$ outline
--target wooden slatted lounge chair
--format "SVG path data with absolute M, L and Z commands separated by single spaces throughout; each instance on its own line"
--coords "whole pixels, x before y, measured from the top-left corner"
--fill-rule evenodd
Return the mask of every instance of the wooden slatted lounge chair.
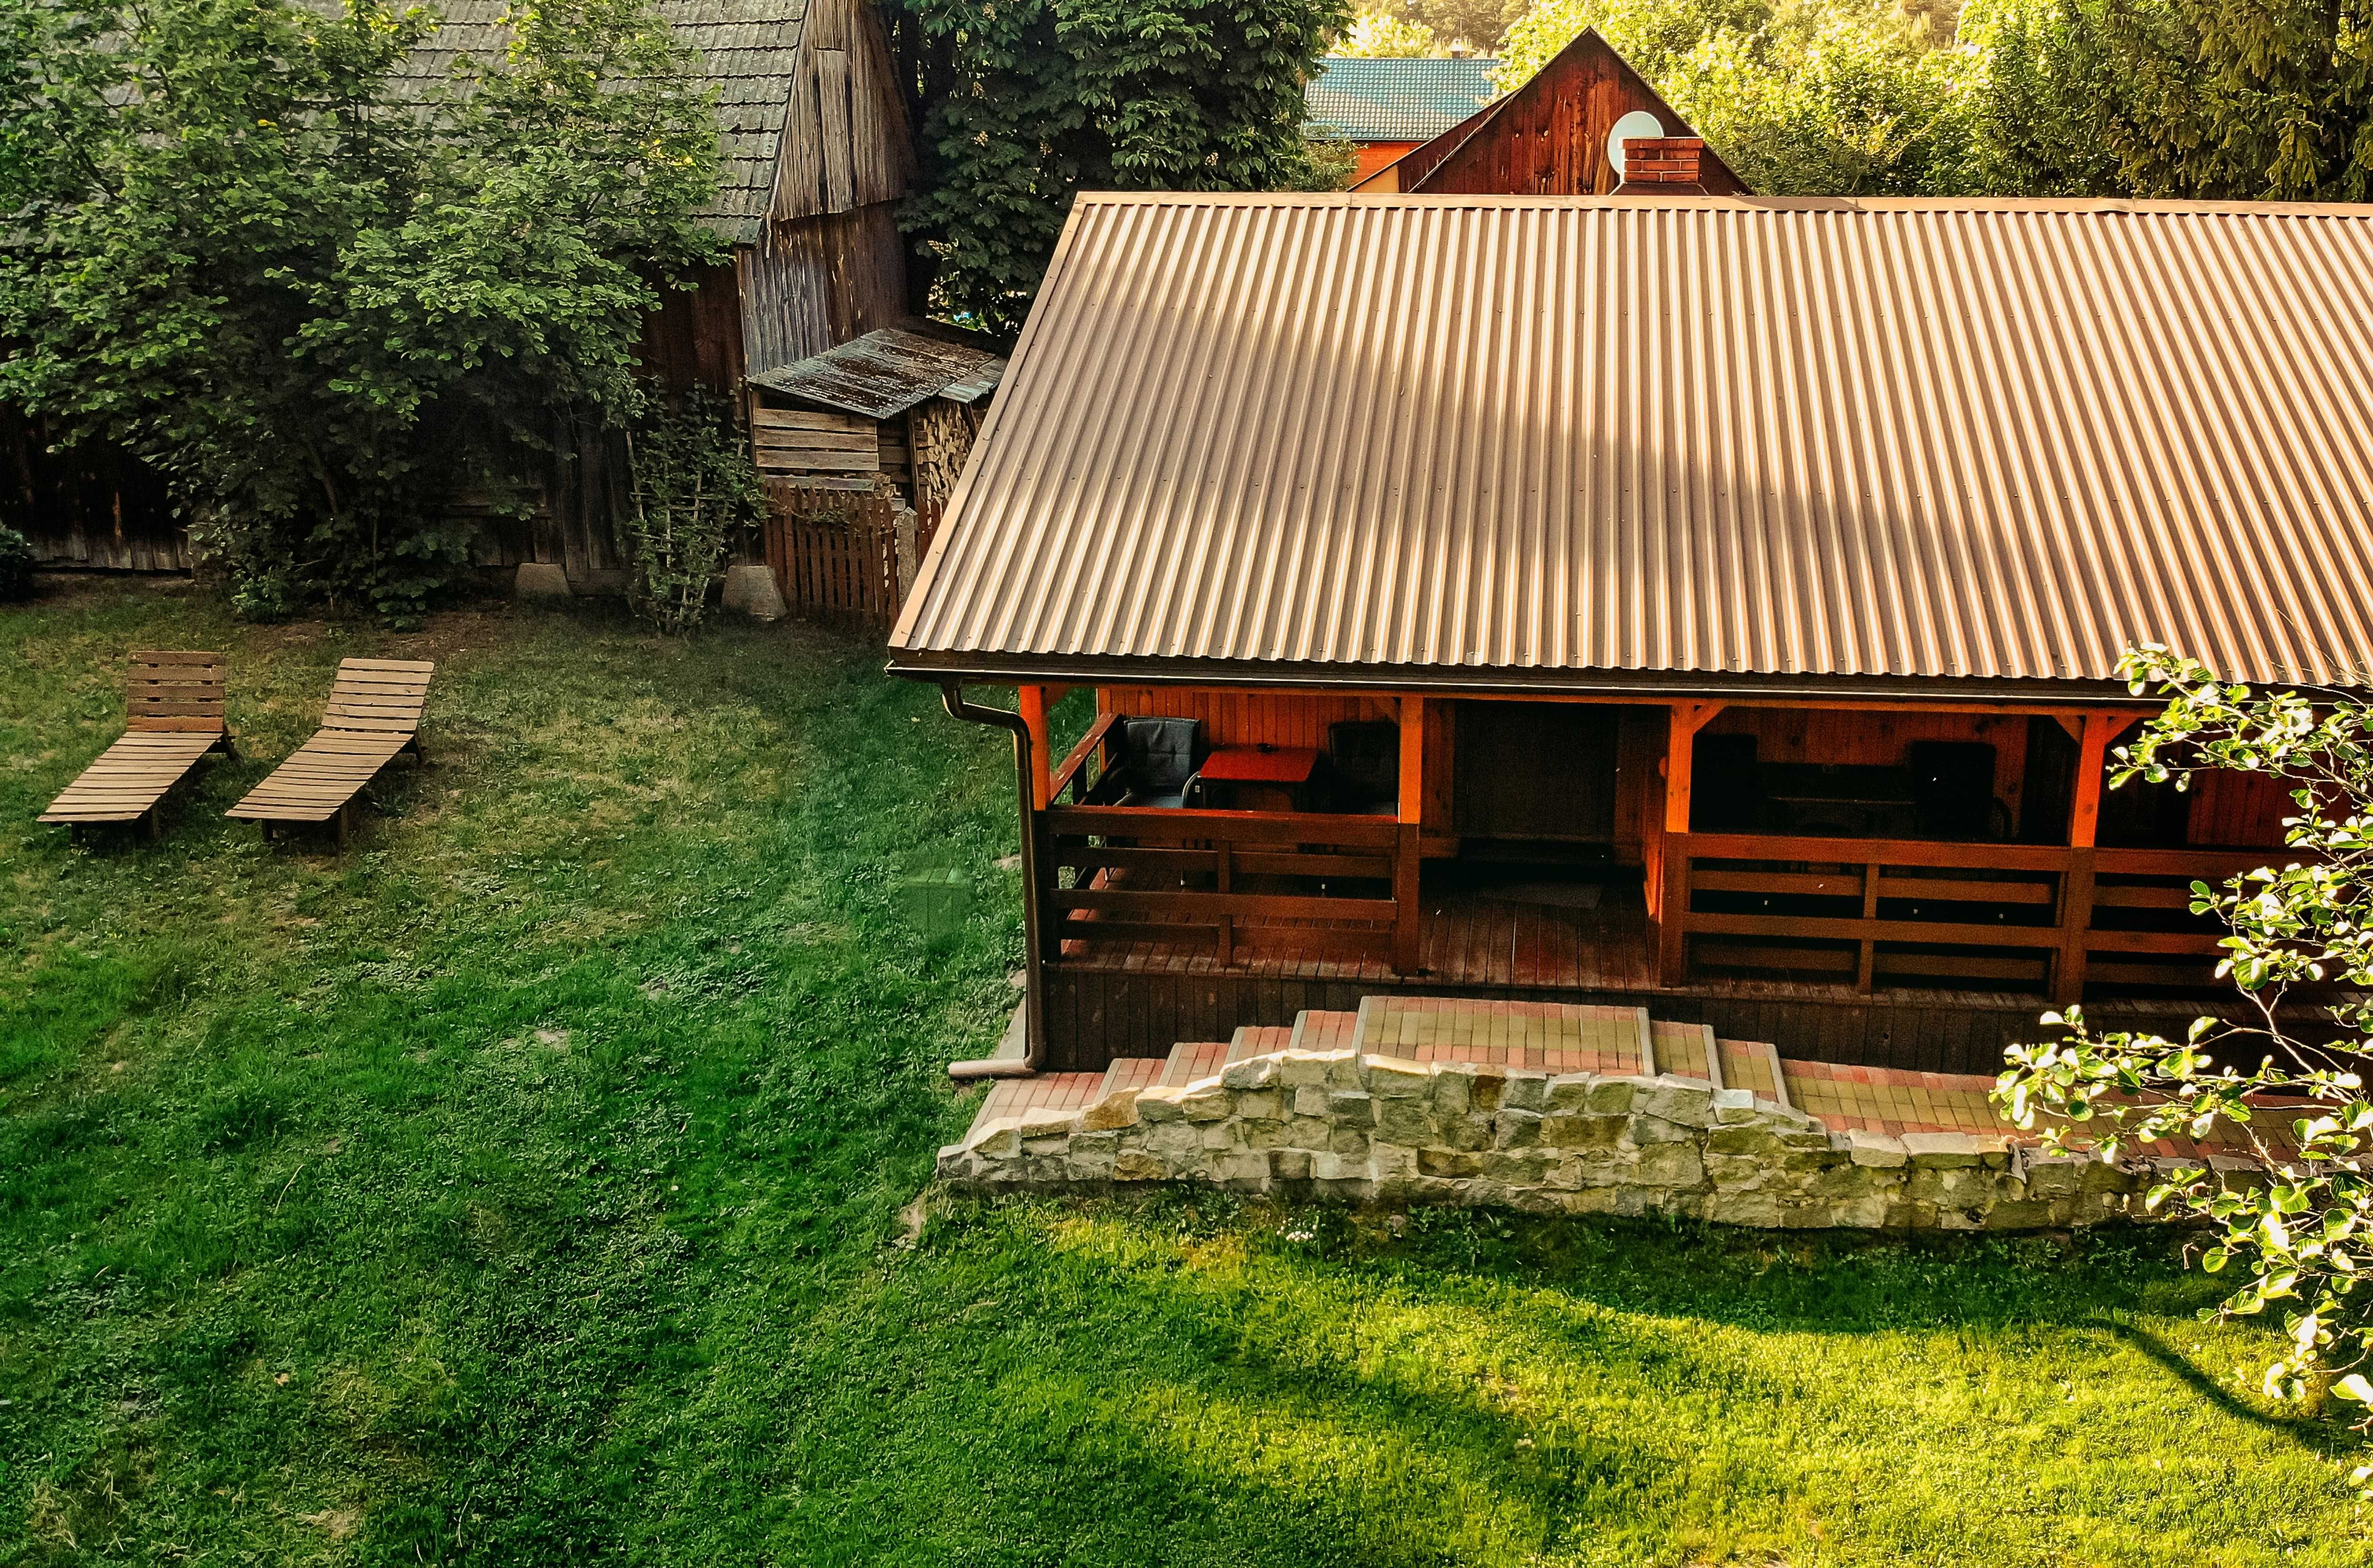
M 203 757 L 215 751 L 235 755 L 225 720 L 225 658 L 218 652 L 184 650 L 134 650 L 129 654 L 126 731 L 51 803 L 39 821 L 68 825 L 75 833 L 91 824 L 146 822 L 152 839 L 161 833 L 158 809 L 165 794 Z
M 417 762 L 421 755 L 417 734 L 433 662 L 349 659 L 342 661 L 321 725 L 313 736 L 226 813 L 233 818 L 257 821 L 269 839 L 278 824 L 335 821 L 340 848 L 348 840 L 352 800 L 387 763 L 407 753 Z

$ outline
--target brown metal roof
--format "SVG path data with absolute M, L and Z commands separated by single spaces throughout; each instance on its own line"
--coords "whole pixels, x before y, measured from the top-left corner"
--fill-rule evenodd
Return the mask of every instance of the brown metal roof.
M 2163 640 L 2241 677 L 2350 680 L 2373 663 L 2373 206 L 2223 204 L 1137 194 L 1081 196 L 894 644 L 898 668 L 1028 672 L 1225 670 L 1327 678 L 1514 675 L 1549 684 L 1895 685 L 1917 680 L 2099 682 L 2132 641 Z
M 876 419 L 887 419 L 935 395 L 967 404 L 997 388 L 1007 362 L 984 349 L 901 329 L 877 329 L 835 348 L 789 366 L 750 376 L 751 384 L 805 402 Z

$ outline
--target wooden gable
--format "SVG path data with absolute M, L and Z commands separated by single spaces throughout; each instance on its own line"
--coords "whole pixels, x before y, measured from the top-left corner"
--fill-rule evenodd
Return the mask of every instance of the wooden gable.
M 1608 135 L 1623 115 L 1641 111 L 1654 117 L 1664 136 L 1694 136 L 1699 134 L 1594 29 L 1586 29 L 1526 84 L 1352 188 L 1367 192 L 1442 194 L 1591 195 L 1610 194 L 1621 181 L 1606 154 Z M 1732 195 L 1750 193 L 1710 146 L 1701 155 L 1701 181 L 1706 194 Z

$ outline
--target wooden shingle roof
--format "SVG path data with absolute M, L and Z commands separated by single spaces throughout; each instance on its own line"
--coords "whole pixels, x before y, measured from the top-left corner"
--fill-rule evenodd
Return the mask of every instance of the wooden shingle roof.
M 698 52 L 700 76 L 718 89 L 722 166 L 717 203 L 702 216 L 735 241 L 755 241 L 769 206 L 809 0 L 657 0 L 657 6 L 679 41 Z M 449 75 L 457 55 L 498 58 L 506 41 L 501 22 L 506 0 L 446 0 L 442 23 L 427 43 L 412 53 L 409 75 L 417 79 L 438 79 Z

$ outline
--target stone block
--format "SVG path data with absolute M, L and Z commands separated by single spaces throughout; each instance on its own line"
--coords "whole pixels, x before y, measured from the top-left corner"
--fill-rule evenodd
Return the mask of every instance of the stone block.
M 1241 1118 L 1249 1120 L 1270 1121 L 1283 1120 L 1285 1114 L 1284 1097 L 1279 1091 L 1255 1089 L 1237 1094 L 1234 1114 Z
M 564 568 L 556 564 L 538 563 L 521 563 L 515 573 L 514 596 L 520 599 L 540 598 L 569 598 L 573 593 Z
M 1987 1141 L 1971 1134 L 1954 1132 L 1917 1132 L 1901 1135 L 1900 1142 L 1911 1164 L 1923 1169 L 1934 1170 L 1979 1167 L 1982 1163 Z
M 1472 1100 L 1473 1080 L 1470 1068 L 1461 1063 L 1434 1063 L 1430 1068 L 1432 1082 L 1429 1099 L 1436 1113 L 1447 1117 L 1462 1117 L 1467 1114 Z
M 1375 1107 L 1375 1128 L 1377 1136 L 1388 1141 L 1416 1145 L 1432 1141 L 1433 1120 L 1421 1101 L 1399 1098 L 1385 1098 L 1378 1101 Z
M 1482 1176 L 1514 1188 L 1546 1186 L 1560 1161 L 1554 1152 L 1537 1148 L 1497 1150 L 1477 1155 Z
M 1250 1090 L 1265 1088 L 1279 1080 L 1279 1059 L 1274 1056 L 1259 1056 L 1225 1064 L 1220 1075 L 1222 1085 L 1231 1090 Z
M 1503 1101 L 1509 1078 L 1508 1069 L 1495 1064 L 1478 1064 L 1468 1068 L 1471 1083 L 1469 1094 L 1469 1110 L 1488 1114 L 1498 1110 Z
M 722 592 L 722 608 L 763 621 L 773 621 L 785 615 L 789 610 L 771 569 L 765 565 L 736 565 L 726 568 Z
M 1368 1153 L 1368 1169 L 1374 1178 L 1381 1181 L 1389 1177 L 1405 1177 L 1416 1173 L 1416 1151 L 1414 1147 L 1372 1141 Z
M 1413 1099 L 1422 1101 L 1431 1090 L 1432 1075 L 1424 1065 L 1384 1057 L 1363 1058 L 1362 1080 L 1369 1094 L 1378 1099 Z
M 1211 1122 L 1228 1117 L 1233 1107 L 1233 1095 L 1219 1084 L 1202 1083 L 1191 1087 L 1178 1102 L 1182 1115 L 1191 1122 Z
M 1755 1097 L 1750 1090 L 1725 1088 L 1715 1092 L 1712 1100 L 1716 1121 L 1724 1124 L 1748 1122 L 1757 1119 Z
M 1494 1117 L 1495 1142 L 1501 1148 L 1525 1148 L 1537 1145 L 1541 1140 L 1542 1116 L 1537 1112 L 1503 1106 Z
M 1325 1082 L 1332 1089 L 1357 1090 L 1363 1086 L 1363 1067 L 1362 1055 L 1354 1050 L 1328 1054 Z
M 1642 1150 L 1633 1179 L 1647 1187 L 1693 1187 L 1704 1184 L 1705 1175 L 1699 1151 L 1693 1143 L 1673 1142 Z
M 1437 1147 L 1428 1147 L 1418 1150 L 1418 1169 L 1420 1175 L 1454 1178 L 1469 1178 L 1479 1175 L 1483 1168 L 1482 1157 L 1479 1153 Z
M 1695 1141 L 1699 1134 L 1698 1128 L 1646 1114 L 1635 1114 L 1629 1118 L 1628 1138 L 1634 1144 L 1642 1148 L 1655 1144 Z
M 1314 1157 L 1309 1152 L 1279 1149 L 1269 1152 L 1269 1174 L 1275 1180 L 1298 1181 L 1311 1179 Z
M 1439 1141 L 1448 1147 L 1467 1150 L 1477 1150 L 1490 1147 L 1494 1141 L 1495 1132 L 1492 1117 L 1488 1114 L 1450 1115 L 1437 1112 L 1435 1119 L 1439 1133 Z
M 2048 1200 L 2075 1196 L 2082 1188 L 2087 1159 L 2071 1156 L 2033 1156 L 2024 1161 L 2021 1172 L 2031 1198 Z
M 1181 1120 L 1184 1115 L 1181 1106 L 1186 1093 L 1185 1086 L 1157 1086 L 1141 1089 L 1138 1092 L 1135 1104 L 1140 1118 L 1148 1124 Z
M 1238 1126 L 1240 1141 L 1245 1147 L 1267 1149 L 1294 1146 L 1297 1141 L 1289 1124 L 1276 1120 L 1239 1122 Z
M 1007 1117 L 996 1118 L 976 1129 L 967 1140 L 967 1146 L 976 1153 L 994 1158 L 1019 1154 L 1021 1147 L 1018 1117 Z
M 1641 1093 L 1650 1087 L 1654 1081 L 1640 1077 L 1611 1077 L 1594 1079 L 1586 1098 L 1585 1108 L 1596 1114 L 1628 1114 L 1633 1107 Z
M 1708 1156 L 1736 1156 L 1765 1160 L 1775 1160 L 1782 1153 L 1782 1145 L 1771 1130 L 1759 1125 L 1738 1125 L 1717 1128 L 1708 1134 L 1704 1146 Z
M 1610 1149 L 1617 1146 L 1630 1129 L 1630 1117 L 1620 1115 L 1560 1114 L 1551 1113 L 1539 1123 L 1539 1139 L 1546 1146 L 1568 1149 Z
M 1311 1155 L 1310 1176 L 1315 1180 L 1329 1182 L 1356 1180 L 1364 1182 L 1370 1178 L 1371 1173 L 1365 1155 L 1356 1156 L 1329 1153 L 1315 1153 Z
M 1500 1108 L 1537 1112 L 1545 1109 L 1549 1075 L 1532 1071 L 1508 1070 L 1501 1093 Z
M 1188 1124 L 1198 1129 L 1199 1146 L 1208 1151 L 1222 1151 L 1239 1147 L 1241 1124 L 1223 1117 L 1211 1121 Z
M 1194 1126 L 1181 1120 L 1151 1124 L 1142 1133 L 1142 1146 L 1151 1153 L 1171 1159 L 1192 1155 L 1201 1148 L 1199 1130 Z
M 1296 1086 L 1318 1086 L 1327 1083 L 1329 1060 L 1336 1053 L 1320 1053 L 1290 1049 L 1277 1057 L 1277 1075 L 1280 1082 Z
M 1326 1092 L 1325 1115 L 1336 1124 L 1357 1127 L 1368 1127 L 1374 1125 L 1374 1101 L 1367 1093 L 1358 1090 L 1330 1090 Z
M 1358 1127 L 1339 1126 L 1332 1129 L 1323 1145 L 1330 1152 L 1338 1154 L 1365 1158 L 1370 1146 L 1370 1137 L 1366 1129 Z
M 1163 1163 L 1142 1150 L 1122 1151 L 1116 1155 L 1110 1174 L 1111 1179 L 1117 1181 L 1139 1181 L 1162 1179 L 1166 1173 Z
M 1295 1087 L 1292 1091 L 1292 1109 L 1295 1117 L 1325 1117 L 1328 1113 L 1329 1091 L 1321 1085 L 1313 1083 Z
M 1557 1075 L 1549 1079 L 1543 1088 L 1543 1108 L 1551 1113 L 1578 1111 L 1587 1108 L 1591 1086 L 1594 1081 L 1588 1073 Z M 1622 1108 L 1629 1110 L 1628 1098 Z
M 1773 1194 L 1755 1189 L 1716 1190 L 1705 1199 L 1700 1211 L 1704 1219 L 1717 1223 L 1760 1228 L 1776 1228 L 1781 1223 L 1782 1205 Z
M 1666 1077 L 1655 1081 L 1644 1091 L 1634 1095 L 1633 1113 L 1654 1117 L 1685 1127 L 1703 1127 L 1713 1121 L 1712 1085 Z
M 1112 1093 L 1081 1113 L 1080 1125 L 1083 1130 L 1092 1131 L 1117 1129 L 1139 1124 L 1140 1118 L 1136 1104 L 1140 1090 L 1124 1089 Z
M 1854 1165 L 1880 1169 L 1895 1169 L 1906 1166 L 1910 1161 L 1910 1153 L 1905 1143 L 1898 1138 L 1861 1129 L 1850 1129 L 1845 1134 L 1849 1157 Z

